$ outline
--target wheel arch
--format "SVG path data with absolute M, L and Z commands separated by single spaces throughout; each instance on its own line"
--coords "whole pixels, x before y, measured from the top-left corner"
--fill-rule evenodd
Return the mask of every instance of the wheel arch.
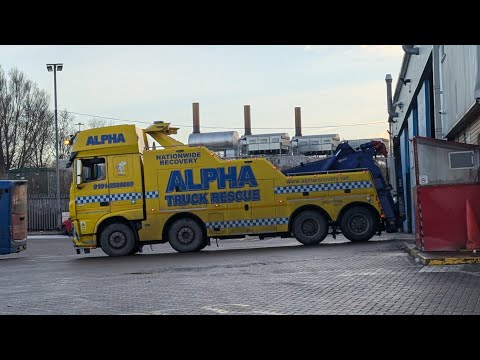
M 326 219 L 328 223 L 330 223 L 332 219 L 331 218 L 327 211 L 322 208 L 322 207 L 316 205 L 308 204 L 310 205 L 305 205 L 298 208 L 290 215 L 288 226 L 288 232 L 292 233 L 292 226 L 294 221 L 296 217 L 297 216 L 304 211 L 309 210 L 317 211 L 318 212 L 322 214 Z
M 342 219 L 342 218 L 346 212 L 348 210 L 354 207 L 363 207 L 371 211 L 374 216 L 375 216 L 375 220 L 379 223 L 381 218 L 379 213 L 377 209 L 372 205 L 368 203 L 364 202 L 357 201 L 348 204 L 343 207 L 340 211 L 335 222 L 336 224 L 340 224 Z
M 182 212 L 173 215 L 169 218 L 168 219 L 165 223 L 162 230 L 162 242 L 167 242 L 169 241 L 168 232 L 169 229 L 174 222 L 180 219 L 187 218 L 191 219 L 198 223 L 198 224 L 202 230 L 203 235 L 206 240 L 207 238 L 207 231 L 206 226 L 203 220 L 198 216 L 190 212 Z
M 115 223 L 121 223 L 126 225 L 129 226 L 132 231 L 132 232 L 134 236 L 136 244 L 139 240 L 138 232 L 134 224 L 134 222 L 130 221 L 125 218 L 121 216 L 113 216 L 115 217 L 110 217 L 102 221 L 98 226 L 96 232 L 96 243 L 97 247 L 101 247 L 100 242 L 101 235 L 104 229 L 109 225 Z

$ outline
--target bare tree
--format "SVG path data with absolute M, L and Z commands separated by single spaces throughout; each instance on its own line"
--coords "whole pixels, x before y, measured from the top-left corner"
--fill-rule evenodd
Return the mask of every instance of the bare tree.
M 38 138 L 37 143 L 37 150 L 34 154 L 32 166 L 37 167 L 45 167 L 51 163 L 55 156 L 55 150 L 54 146 L 55 142 L 54 123 L 54 112 L 48 111 L 46 118 L 46 124 L 48 124 L 39 130 Z
M 0 66 L 0 171 L 6 174 L 10 168 L 19 168 L 31 166 L 45 166 L 51 155 L 49 151 L 53 130 L 52 113 L 48 110 L 49 96 L 44 90 L 40 90 L 36 84 L 26 78 L 25 74 L 15 68 L 10 70 L 7 77 L 4 71 Z
M 21 137 L 19 143 L 20 149 L 18 149 L 19 154 L 17 162 L 17 167 L 45 167 L 51 155 L 49 149 L 52 143 L 51 140 L 53 138 L 52 129 L 53 120 L 52 113 L 48 110 L 49 98 L 47 94 L 43 91 L 38 89 L 36 84 L 32 84 L 32 90 L 27 96 L 24 105 L 24 122 L 19 132 Z
M 108 121 L 106 119 L 98 118 L 91 118 L 88 122 L 88 124 L 87 124 L 89 128 L 96 128 L 108 126 L 113 126 L 114 124 L 112 120 Z
M 59 141 L 60 141 L 59 148 L 59 157 L 64 159 L 68 157 L 69 151 L 69 146 L 64 145 L 64 140 L 68 138 L 71 135 L 75 134 L 75 127 L 74 125 L 75 117 L 72 115 L 65 109 L 65 110 L 58 112 L 57 117 L 58 121 Z
M 3 70 L 0 65 L 0 177 L 4 178 L 9 168 L 6 165 L 6 157 L 5 148 L 4 141 L 5 143 L 6 134 L 3 134 L 3 130 L 5 127 L 6 118 L 8 109 L 8 98 L 7 79 Z
M 21 115 L 21 106 L 26 93 L 29 89 L 30 84 L 27 84 L 24 76 L 17 71 L 13 70 L 9 73 L 10 80 L 6 78 L 3 69 L 1 69 L 0 92 L 0 132 L 2 135 L 1 142 L 2 154 L 1 158 L 2 162 L 0 166 L 4 172 L 8 171 L 14 163 L 16 155 L 18 129 Z

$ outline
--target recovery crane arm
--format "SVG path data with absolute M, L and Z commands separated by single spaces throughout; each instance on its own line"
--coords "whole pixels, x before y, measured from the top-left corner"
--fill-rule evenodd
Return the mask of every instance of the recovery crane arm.
M 386 232 L 396 232 L 399 226 L 400 218 L 391 194 L 391 186 L 387 184 L 383 177 L 380 169 L 375 163 L 374 156 L 379 155 L 387 156 L 387 151 L 385 145 L 379 141 L 371 141 L 367 143 L 361 144 L 359 150 L 355 150 L 347 143 L 340 143 L 337 147 L 335 153 L 329 158 L 304 164 L 303 163 L 299 166 L 284 170 L 283 173 L 288 176 L 303 175 L 325 172 L 332 172 L 344 170 L 353 170 L 364 169 L 369 170 L 373 177 L 376 189 L 385 214 L 386 222 Z
M 164 147 L 185 146 L 184 144 L 169 136 L 175 133 L 176 135 L 179 128 L 169 126 L 171 123 L 166 123 L 162 121 L 155 121 L 154 124 L 143 130 L 144 136 L 144 140 L 145 144 L 148 144 L 146 135 L 148 134 L 162 146 Z

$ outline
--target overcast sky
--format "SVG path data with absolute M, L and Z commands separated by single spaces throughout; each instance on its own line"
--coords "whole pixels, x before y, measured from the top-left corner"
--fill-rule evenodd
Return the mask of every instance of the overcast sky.
M 0 46 L 0 64 L 5 72 L 15 67 L 26 73 L 27 77 L 51 94 L 53 110 L 53 73 L 47 72 L 46 63 L 64 63 L 64 70 L 57 74 L 57 90 L 58 108 L 78 113 L 122 119 L 128 121 L 113 121 L 114 124 L 134 123 L 143 128 L 157 119 L 180 126 L 178 140 L 186 142 L 192 130 L 192 102 L 200 102 L 200 126 L 202 132 L 236 130 L 243 136 L 243 105 L 251 105 L 252 133 L 287 132 L 294 137 L 294 106 L 302 107 L 303 135 L 330 133 L 338 133 L 342 139 L 377 137 L 387 137 L 387 119 L 385 73 L 391 73 L 396 83 L 403 55 L 401 45 L 275 46 L 260 45 L 196 46 L 81 46 L 51 45 L 45 46 Z M 87 123 L 91 116 L 74 115 L 76 122 Z M 383 122 L 378 124 L 337 127 L 343 124 L 359 124 Z

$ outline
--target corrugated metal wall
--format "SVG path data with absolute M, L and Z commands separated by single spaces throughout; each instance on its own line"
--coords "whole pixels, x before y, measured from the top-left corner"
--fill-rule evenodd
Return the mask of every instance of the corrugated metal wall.
M 403 79 L 410 81 L 399 87 L 400 92 L 394 101 L 398 100 L 404 103 L 403 108 L 395 108 L 399 115 L 392 127 L 394 136 L 400 134 L 400 149 L 402 164 L 404 191 L 404 200 L 413 203 L 413 197 L 410 197 L 409 191 L 415 184 L 414 169 L 409 158 L 413 159 L 411 152 L 409 140 L 416 135 L 429 136 L 432 130 L 431 125 L 435 118 L 430 105 L 432 90 L 432 78 L 428 73 L 429 69 L 425 69 L 428 58 L 431 54 L 432 46 L 419 45 L 419 55 L 412 55 L 409 59 L 408 67 Z M 442 121 L 442 135 L 448 134 L 453 127 L 467 112 L 475 102 L 475 88 L 477 84 L 477 96 L 480 96 L 479 64 L 480 60 L 480 45 L 440 45 L 440 82 L 443 92 L 441 96 L 443 100 L 442 104 L 437 104 L 434 111 L 443 110 Z M 458 135 L 455 141 L 473 144 L 480 144 L 480 117 Z M 408 219 L 412 219 L 412 207 L 405 204 Z M 427 77 L 424 81 L 420 81 L 423 72 Z M 418 96 L 414 96 L 418 89 Z M 403 228 L 407 232 L 407 225 Z M 407 181 L 409 175 L 411 181 Z M 410 108 L 411 112 L 406 111 Z
M 478 119 L 477 119 L 469 126 L 463 131 L 458 134 L 454 141 L 471 144 L 478 145 L 480 145 L 480 118 Z
M 407 205 L 407 201 L 408 195 L 407 187 L 409 186 L 409 182 L 407 182 L 407 174 L 409 174 L 410 167 L 409 158 L 409 152 L 408 145 L 409 141 L 408 136 L 408 129 L 405 129 L 400 133 L 400 137 L 401 147 L 400 146 L 402 165 L 403 172 L 402 175 L 402 183 L 404 184 L 403 189 L 403 197 L 405 205 L 406 216 L 405 220 L 403 224 L 403 231 L 408 233 L 408 222 L 410 218 L 410 209 Z
M 398 100 L 404 103 L 403 109 L 396 108 L 397 113 L 398 112 L 399 116 L 393 126 L 393 135 L 398 135 L 401 130 L 402 125 L 406 119 L 407 112 L 406 112 L 412 101 L 416 101 L 413 96 L 417 88 L 423 86 L 423 83 L 420 83 L 420 78 L 426 66 L 434 45 L 416 45 L 419 49 L 420 54 L 410 56 L 407 70 L 405 75 L 405 79 L 410 79 L 410 84 L 401 86 L 400 94 L 398 99 L 394 99 L 394 101 Z M 397 75 L 396 83 L 399 81 Z
M 440 48 L 440 62 L 443 90 L 443 96 L 444 102 L 442 107 L 445 112 L 444 119 L 444 133 L 448 133 L 455 124 L 467 111 L 473 104 L 475 100 L 474 94 L 477 72 L 477 45 L 444 45 L 442 54 L 442 45 Z
M 470 132 L 470 136 L 471 144 L 480 145 L 480 119 L 477 119 L 477 121 L 473 123 L 471 127 L 468 129 Z
M 428 124 L 430 123 L 430 119 L 427 118 L 427 113 L 428 115 L 427 109 L 429 105 L 427 102 L 428 81 L 424 81 L 420 91 L 417 96 L 417 105 L 418 127 L 418 136 L 427 136 L 427 132 Z
M 466 139 L 467 139 L 466 135 L 466 131 L 461 132 L 456 138 L 455 141 L 458 142 L 462 143 L 466 143 Z

